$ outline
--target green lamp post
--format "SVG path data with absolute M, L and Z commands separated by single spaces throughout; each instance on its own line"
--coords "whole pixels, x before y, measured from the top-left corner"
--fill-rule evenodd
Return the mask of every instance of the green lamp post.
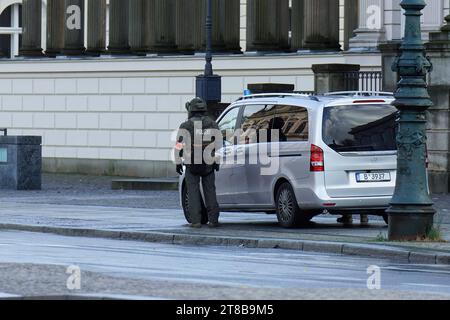
M 398 73 L 400 77 L 394 103 L 400 112 L 397 140 L 398 152 L 397 177 L 395 192 L 389 208 L 387 212 L 389 216 L 389 240 L 414 240 L 425 236 L 433 225 L 433 218 L 435 213 L 432 200 L 429 194 L 426 164 L 426 110 L 433 105 L 427 90 L 426 75 L 432 69 L 432 64 L 426 56 L 423 42 L 421 38 L 421 14 L 426 5 L 425 0 L 403 0 L 400 5 L 405 11 L 405 35 L 401 47 L 401 56 L 394 62 L 392 69 Z

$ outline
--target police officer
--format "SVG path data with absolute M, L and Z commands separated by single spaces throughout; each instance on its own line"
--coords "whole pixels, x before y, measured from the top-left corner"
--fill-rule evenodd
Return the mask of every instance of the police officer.
M 208 226 L 214 228 L 219 227 L 219 207 L 216 196 L 215 179 L 215 171 L 219 171 L 219 164 L 215 156 L 219 141 L 215 135 L 219 130 L 217 123 L 207 115 L 207 105 L 201 98 L 196 98 L 186 104 L 189 114 L 189 119 L 180 126 L 177 138 L 176 155 L 176 159 L 184 158 L 186 169 L 185 177 L 189 204 L 188 208 L 191 219 L 190 227 L 199 228 L 202 226 L 201 221 L 202 201 L 200 189 L 200 183 L 202 184 L 206 207 L 209 221 Z M 211 151 L 211 156 L 208 162 L 205 158 L 205 150 L 208 145 L 216 146 Z M 178 174 L 183 175 L 183 165 L 178 160 L 176 170 Z

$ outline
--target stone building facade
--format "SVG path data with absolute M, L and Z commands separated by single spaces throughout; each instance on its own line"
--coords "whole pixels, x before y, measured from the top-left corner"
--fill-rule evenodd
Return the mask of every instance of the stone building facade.
M 195 76 L 203 72 L 204 60 L 204 0 L 0 0 L 0 127 L 8 127 L 10 134 L 43 136 L 44 170 L 51 171 L 157 177 L 174 175 L 170 158 L 173 132 L 186 117 L 184 102 L 193 97 L 195 90 Z M 382 71 L 382 57 L 377 45 L 401 40 L 404 21 L 398 0 L 213 0 L 213 24 L 214 70 L 223 77 L 223 102 L 228 103 L 238 98 L 249 83 L 278 82 L 295 84 L 296 90 L 309 91 L 314 89 L 312 64 L 329 63 L 359 64 L 362 71 Z M 427 0 L 428 4 L 423 18 L 424 38 L 428 39 L 429 32 L 439 30 L 449 12 L 450 0 Z

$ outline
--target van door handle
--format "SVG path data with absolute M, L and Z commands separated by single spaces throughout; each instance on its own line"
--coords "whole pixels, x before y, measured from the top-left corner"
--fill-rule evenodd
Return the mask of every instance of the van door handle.
M 245 148 L 243 147 L 241 147 L 237 149 L 237 155 L 244 155 L 245 153 Z

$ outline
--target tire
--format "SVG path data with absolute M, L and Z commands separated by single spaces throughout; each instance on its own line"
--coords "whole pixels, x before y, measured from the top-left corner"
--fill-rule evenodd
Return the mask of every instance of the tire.
M 307 223 L 311 220 L 313 216 L 310 212 L 302 211 L 299 207 L 292 186 L 286 182 L 281 185 L 277 191 L 276 196 L 276 212 L 278 221 L 280 225 L 285 228 L 294 228 L 302 225 Z
M 186 187 L 184 186 L 183 185 L 182 192 L 182 199 L 183 199 L 182 203 L 182 207 L 185 218 L 188 223 L 192 223 L 191 217 L 189 211 L 189 199 Z M 203 200 L 202 202 L 202 208 L 201 217 L 202 215 L 201 222 L 205 226 L 208 222 L 208 217 L 206 208 L 203 203 Z

